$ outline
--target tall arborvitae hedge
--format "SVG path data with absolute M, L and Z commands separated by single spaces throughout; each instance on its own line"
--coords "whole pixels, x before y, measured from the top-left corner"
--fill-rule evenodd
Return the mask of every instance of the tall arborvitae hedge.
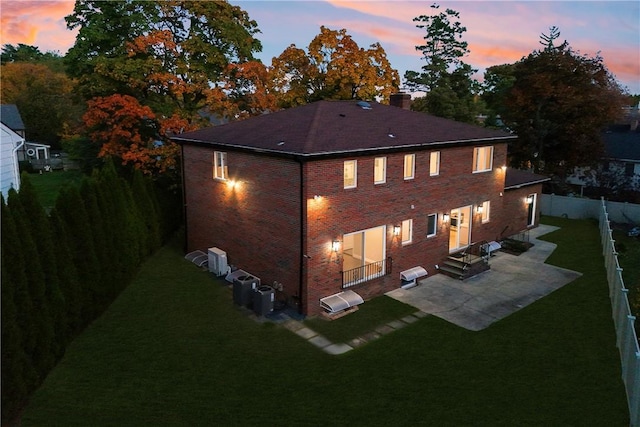
M 28 177 L 24 175 L 20 192 L 11 191 L 6 204 L 2 198 L 2 281 L 2 424 L 11 423 L 30 397 L 63 354 L 67 345 L 91 322 L 98 317 L 128 284 L 146 256 L 155 251 L 170 232 L 181 224 L 181 195 L 174 187 L 162 186 L 162 204 L 156 194 L 156 186 L 139 173 L 134 173 L 130 183 L 119 177 L 112 162 L 106 162 L 105 167 L 82 182 L 80 188 L 71 186 L 61 189 L 54 207 L 48 215 L 37 201 L 35 192 Z
M 2 238 L 1 265 L 1 306 L 2 334 L 1 338 L 2 364 L 1 386 L 3 424 L 24 405 L 30 393 L 37 385 L 37 373 L 27 352 L 31 350 L 33 331 L 29 314 L 33 311 L 29 297 L 23 252 L 14 249 L 20 246 L 20 238 L 11 213 L 2 198 L 1 203 Z
M 50 317 L 54 335 L 53 349 L 56 361 L 61 357 L 64 351 L 65 339 L 63 335 L 66 321 L 64 314 L 64 299 L 59 287 L 58 264 L 55 257 L 55 248 L 53 240 L 53 234 L 46 212 L 39 202 L 34 188 L 27 174 L 23 174 L 19 195 L 37 250 L 39 259 L 45 279 L 45 304 Z
M 56 201 L 55 207 L 65 226 L 70 232 L 68 241 L 72 256 L 72 261 L 76 267 L 80 284 L 80 295 L 82 311 L 81 315 L 83 323 L 87 324 L 100 313 L 96 304 L 97 283 L 100 271 L 98 259 L 95 252 L 93 232 L 89 218 L 78 188 L 72 186 L 62 189 Z
M 7 204 L 12 214 L 20 240 L 20 246 L 23 251 L 23 258 L 27 280 L 28 294 L 33 310 L 29 315 L 29 324 L 32 329 L 32 339 L 26 353 L 30 357 L 38 376 L 38 382 L 42 381 L 51 368 L 55 365 L 54 336 L 53 322 L 50 313 L 50 307 L 46 300 L 46 278 L 42 266 L 42 259 L 38 251 L 31 221 L 16 191 L 12 189 L 9 191 Z

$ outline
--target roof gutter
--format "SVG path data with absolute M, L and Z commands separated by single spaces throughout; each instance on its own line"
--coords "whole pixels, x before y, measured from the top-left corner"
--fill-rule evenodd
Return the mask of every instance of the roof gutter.
M 515 189 L 519 189 L 523 187 L 529 186 L 552 180 L 549 178 L 545 178 L 543 179 L 538 180 L 534 181 L 531 181 L 523 183 L 504 187 L 504 190 Z
M 511 136 L 461 140 L 443 141 L 430 142 L 402 145 L 397 145 L 350 150 L 324 151 L 312 153 L 300 153 L 264 148 L 251 147 L 244 145 L 223 143 L 221 142 L 207 142 L 200 140 L 184 138 L 172 138 L 177 142 L 209 146 L 214 145 L 218 145 L 222 147 L 239 149 L 258 153 L 262 153 L 290 157 L 303 158 L 307 159 L 317 157 L 337 156 L 346 154 L 367 153 L 385 151 L 403 151 L 407 149 L 446 146 L 454 144 L 462 144 L 500 142 L 505 142 L 517 138 L 517 136 Z

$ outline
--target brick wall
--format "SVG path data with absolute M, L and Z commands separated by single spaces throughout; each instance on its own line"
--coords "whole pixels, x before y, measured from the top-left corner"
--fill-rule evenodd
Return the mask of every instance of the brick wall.
M 263 283 L 270 285 L 275 281 L 283 284 L 286 295 L 299 296 L 300 272 L 301 219 L 300 194 L 300 164 L 294 161 L 238 152 L 226 151 L 229 176 L 231 180 L 238 180 L 237 186 L 232 188 L 224 181 L 212 179 L 212 163 L 213 149 L 184 145 L 184 175 L 188 250 L 203 250 L 215 246 L 227 252 L 228 262 L 260 278 Z
M 449 224 L 441 222 L 442 214 L 458 207 L 473 205 L 472 241 L 494 240 L 501 229 L 498 219 L 503 205 L 504 172 L 500 167 L 506 163 L 506 144 L 499 144 L 494 147 L 493 171 L 471 174 L 473 146 L 441 149 L 439 176 L 429 176 L 430 151 L 415 152 L 416 158 L 415 179 L 403 180 L 404 153 L 387 154 L 387 178 L 384 184 L 374 184 L 374 156 L 354 157 L 357 161 L 358 186 L 353 189 L 343 189 L 343 159 L 317 161 L 307 164 L 308 233 L 306 243 L 306 253 L 312 257 L 307 262 L 308 295 L 306 295 L 308 314 L 320 313 L 319 298 L 342 291 L 342 254 L 332 252 L 330 246 L 333 239 L 342 240 L 344 234 L 381 226 L 386 226 L 386 255 L 393 258 L 393 274 L 351 288 L 367 299 L 400 286 L 399 272 L 420 265 L 431 274 L 437 274 L 436 266 L 449 254 Z M 413 243 L 402 245 L 399 237 L 393 235 L 393 227 L 408 219 L 413 219 Z M 490 201 L 492 214 L 489 222 L 483 224 L 480 215 L 475 213 L 475 207 L 485 201 Z M 427 214 L 438 213 L 437 235 L 427 239 Z M 317 201 L 312 198 L 314 194 L 322 197 Z
M 526 217 L 526 208 L 519 190 L 504 192 L 504 172 L 501 167 L 506 163 L 506 144 L 495 144 L 493 170 L 481 173 L 472 173 L 473 146 L 440 149 L 440 175 L 429 176 L 430 151 L 416 151 L 415 179 L 403 179 L 404 153 L 383 154 L 387 159 L 386 183 L 376 185 L 373 181 L 375 155 L 357 157 L 357 188 L 343 189 L 343 158 L 309 161 L 301 164 L 293 160 L 227 150 L 227 160 L 230 179 L 240 181 L 236 189 L 212 178 L 212 149 L 184 145 L 186 215 L 189 251 L 216 246 L 227 251 L 229 263 L 260 277 L 263 283 L 271 285 L 275 281 L 283 284 L 284 290 L 277 298 L 300 297 L 304 313 L 311 315 L 320 314 L 320 298 L 342 291 L 343 253 L 331 251 L 331 241 L 342 240 L 345 234 L 383 226 L 386 230 L 386 256 L 393 259 L 392 274 L 357 285 L 353 289 L 367 299 L 399 287 L 401 271 L 420 265 L 432 275 L 437 273 L 435 265 L 441 263 L 449 253 L 449 223 L 442 222 L 442 214 L 463 206 L 473 205 L 472 241 L 496 240 L 507 223 L 514 230 Z M 413 219 L 413 242 L 402 246 L 399 236 L 393 236 L 393 227 L 408 219 Z M 490 201 L 490 220 L 484 224 L 474 208 L 485 201 Z M 438 215 L 437 235 L 427 239 L 427 214 Z M 301 183 L 301 166 L 305 177 Z M 524 193 L 532 193 L 530 186 Z
M 540 199 L 542 192 L 542 184 L 534 184 L 536 185 L 527 186 L 517 189 L 509 189 L 504 192 L 504 213 L 501 218 L 501 222 L 504 226 L 500 237 L 508 237 L 518 233 L 529 228 L 537 227 L 539 225 L 540 205 Z M 528 211 L 529 207 L 526 201 L 527 196 L 535 194 L 535 216 L 534 225 L 528 226 Z

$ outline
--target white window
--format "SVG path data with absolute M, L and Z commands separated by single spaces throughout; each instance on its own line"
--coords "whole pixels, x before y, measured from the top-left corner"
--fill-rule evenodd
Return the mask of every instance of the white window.
M 493 150 L 493 146 L 486 146 L 484 147 L 475 147 L 473 154 L 473 172 L 481 172 L 490 171 L 492 167 Z
M 349 160 L 344 162 L 344 188 L 355 188 L 357 185 L 357 160 Z
M 483 223 L 489 222 L 490 218 L 490 201 L 486 201 L 479 205 L 479 206 L 482 222 Z
M 437 225 L 437 214 L 429 214 L 427 217 L 427 237 L 432 237 L 436 235 Z
M 386 157 L 376 157 L 374 163 L 374 184 L 381 184 L 386 182 Z
M 439 175 L 440 155 L 440 151 L 435 151 L 430 153 L 430 176 L 434 176 Z
M 408 154 L 404 156 L 404 179 L 407 180 L 414 179 L 415 175 L 415 154 Z
M 408 244 L 412 242 L 412 219 L 407 219 L 409 220 L 405 220 L 402 222 L 401 231 L 401 242 L 404 246 L 404 244 Z
M 228 174 L 227 157 L 225 152 L 221 152 L 215 151 L 213 158 L 213 179 L 228 180 Z

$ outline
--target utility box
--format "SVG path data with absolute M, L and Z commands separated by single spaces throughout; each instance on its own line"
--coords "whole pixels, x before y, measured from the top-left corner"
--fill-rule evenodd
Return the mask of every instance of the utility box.
M 226 252 L 216 247 L 208 248 L 208 267 L 210 272 L 217 276 L 221 276 L 227 274 L 228 267 L 227 256 Z
M 254 291 L 260 286 L 260 279 L 251 275 L 243 275 L 234 279 L 233 286 L 233 299 L 234 303 L 241 306 L 248 307 L 253 303 L 252 299 Z
M 264 285 L 258 287 L 255 291 L 253 295 L 253 309 L 256 314 L 262 316 L 266 315 L 272 312 L 274 308 L 275 292 L 273 288 L 269 286 Z

